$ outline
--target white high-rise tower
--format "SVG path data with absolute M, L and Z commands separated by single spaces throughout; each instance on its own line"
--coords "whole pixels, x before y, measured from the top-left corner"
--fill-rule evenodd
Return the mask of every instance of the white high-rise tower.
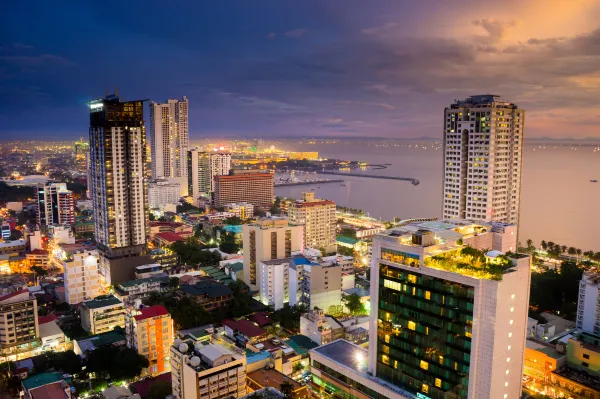
M 517 106 L 494 95 L 476 95 L 463 100 L 457 100 L 444 111 L 444 172 L 442 217 L 486 221 L 498 221 L 517 224 L 519 219 L 519 210 L 525 111 Z
M 165 103 L 150 102 L 150 131 L 152 178 L 157 179 L 167 178 L 177 181 L 183 189 L 187 191 L 187 165 L 186 158 L 189 144 L 188 121 L 188 101 L 185 96 L 180 100 L 170 99 Z M 181 194 L 186 196 L 188 192 Z

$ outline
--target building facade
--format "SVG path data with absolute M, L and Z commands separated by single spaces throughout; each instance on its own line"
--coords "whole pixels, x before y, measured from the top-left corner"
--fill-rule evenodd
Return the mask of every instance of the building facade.
M 243 220 L 249 219 L 253 218 L 254 214 L 254 207 L 252 204 L 245 202 L 237 203 L 226 204 L 224 207 L 226 212 L 232 213 L 236 216 Z
M 430 222 L 418 222 L 380 233 L 374 237 L 371 271 L 371 336 L 368 368 L 374 375 L 415 395 L 420 394 L 433 399 L 447 398 L 451 394 L 458 398 L 520 398 L 528 308 L 530 277 L 530 257 L 509 252 L 509 248 L 516 248 L 515 226 L 502 224 L 480 224 L 469 221 L 442 220 Z M 483 254 L 482 249 L 493 249 Z
M 112 295 L 106 295 L 97 297 L 92 300 L 86 301 L 81 304 L 80 311 L 82 328 L 92 334 L 98 334 L 111 331 L 116 327 L 125 328 L 125 314 L 126 312 L 124 304 L 119 299 Z
M 148 183 L 148 204 L 151 209 L 161 209 L 168 204 L 178 204 L 181 197 L 180 192 L 180 182 L 170 181 L 166 179 L 162 179 L 160 180 L 155 180 Z
M 37 185 L 37 222 L 40 227 L 57 224 L 62 225 L 71 225 L 75 223 L 74 199 L 73 192 L 67 189 L 66 183 L 62 183 L 48 182 L 49 183 Z
M 210 166 L 211 184 L 210 191 L 213 192 L 215 191 L 215 176 L 222 175 L 229 175 L 231 168 L 231 154 L 223 152 L 213 152 L 209 154 L 210 162 Z
M 514 104 L 492 95 L 476 95 L 454 103 L 444 110 L 444 160 L 443 201 L 442 210 L 443 218 L 467 219 L 481 221 L 497 221 L 518 224 L 519 214 L 525 111 Z
M 98 251 L 94 248 L 88 248 L 76 244 L 63 246 L 61 258 L 63 271 L 66 302 L 72 305 L 97 297 L 102 293 L 102 288 L 98 271 L 99 259 Z M 68 248 L 72 246 L 78 246 L 74 248 Z
M 576 323 L 577 328 L 600 336 L 600 309 L 598 309 L 598 304 L 600 300 L 600 274 L 593 271 L 588 271 L 584 273 L 580 282 L 579 290 L 578 309 Z
M 174 337 L 173 323 L 170 315 L 164 307 L 159 305 L 155 305 L 137 310 L 131 310 L 126 316 L 126 334 L 128 347 L 134 349 L 141 355 L 149 359 L 150 365 L 142 374 L 154 376 L 170 371 L 170 350 Z
M 336 204 L 332 201 L 317 199 L 314 198 L 314 192 L 306 192 L 302 194 L 302 199 L 291 203 L 288 207 L 288 217 L 293 224 L 304 224 L 304 238 L 305 246 L 318 249 L 322 248 L 328 253 L 336 251 L 336 228 L 337 224 L 336 209 Z
M 210 167 L 210 154 L 197 148 L 187 151 L 188 185 L 188 194 L 194 198 L 195 200 L 202 195 L 207 195 L 211 190 L 212 179 Z
M 311 310 L 317 308 L 329 312 L 337 309 L 341 310 L 342 280 L 342 267 L 336 261 L 329 261 L 309 260 L 303 257 L 293 257 L 290 262 L 289 278 L 290 306 L 298 305 L 302 305 Z
M 118 260 L 138 256 L 146 251 L 146 237 L 148 233 L 148 206 L 147 187 L 144 181 L 146 174 L 146 138 L 143 117 L 143 101 L 122 102 L 119 97 L 113 95 L 90 102 L 90 162 L 91 168 L 89 185 L 93 204 L 95 225 L 95 237 L 101 257 L 100 270 L 108 284 L 126 268 Z M 127 264 L 137 263 L 128 259 Z
M 243 225 L 242 237 L 243 241 L 244 281 L 252 290 L 258 289 L 258 275 L 257 268 L 261 262 L 278 259 L 290 258 L 293 252 L 300 252 L 304 250 L 303 237 L 303 227 L 291 224 L 287 218 L 264 218 L 250 224 Z
M 222 340 L 211 338 L 211 342 L 201 342 L 190 336 L 187 340 L 176 339 L 171 347 L 171 354 L 170 354 L 173 395 L 174 399 L 224 399 L 234 397 L 240 397 L 246 395 L 246 357 L 243 351 L 232 345 L 226 343 Z
M 260 207 L 267 208 L 271 206 L 274 200 L 274 175 L 271 173 L 259 173 L 255 172 L 247 173 L 240 173 L 236 172 L 235 174 L 226 176 L 214 176 L 214 204 L 220 208 L 230 203 L 245 202 L 250 203 L 255 207 Z
M 271 306 L 275 310 L 283 309 L 284 303 L 289 303 L 289 293 L 288 286 L 290 258 L 284 258 L 260 262 L 258 268 L 258 283 L 260 296 L 260 300 L 264 305 Z
M 185 96 L 180 100 L 174 99 L 170 99 L 165 103 L 150 102 L 150 130 L 149 135 L 150 139 L 151 151 L 152 179 L 173 179 L 185 185 L 187 179 L 187 164 L 186 160 L 189 144 L 188 117 L 188 100 Z
M 26 288 L 0 297 L 0 352 L 6 360 L 15 360 L 26 357 L 32 356 L 35 349 L 40 346 L 38 317 L 37 308 L 37 300 Z

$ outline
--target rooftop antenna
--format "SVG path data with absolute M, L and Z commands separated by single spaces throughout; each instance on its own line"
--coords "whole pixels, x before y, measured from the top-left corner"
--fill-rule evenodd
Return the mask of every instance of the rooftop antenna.
M 118 85 L 116 85 L 115 90 L 115 96 L 118 97 Z
M 108 95 L 108 89 L 106 89 L 105 92 L 105 97 L 108 97 L 109 93 Z

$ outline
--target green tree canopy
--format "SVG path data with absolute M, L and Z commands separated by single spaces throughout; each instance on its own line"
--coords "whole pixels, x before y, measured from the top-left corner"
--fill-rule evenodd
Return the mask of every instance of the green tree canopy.
M 228 254 L 234 254 L 238 252 L 240 248 L 240 245 L 236 242 L 235 237 L 235 235 L 231 233 L 226 233 L 221 236 L 221 241 L 219 245 L 219 249 L 224 252 Z
M 122 347 L 104 346 L 95 350 L 88 355 L 88 362 L 86 370 L 92 372 L 107 376 L 112 380 L 133 379 L 142 373 L 143 369 L 149 367 L 149 361 L 143 356 L 138 354 L 136 350 Z
M 346 296 L 343 300 L 344 305 L 346 306 L 352 315 L 362 315 L 366 313 L 366 310 L 364 305 L 361 301 L 360 295 L 354 293 Z
M 163 399 L 172 394 L 172 383 L 169 381 L 157 381 L 152 383 L 148 391 L 147 399 Z

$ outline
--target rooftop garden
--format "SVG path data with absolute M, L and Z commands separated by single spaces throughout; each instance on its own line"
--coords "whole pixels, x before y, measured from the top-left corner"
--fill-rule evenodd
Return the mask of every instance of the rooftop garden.
M 502 280 L 502 276 L 513 266 L 511 259 L 505 255 L 501 255 L 491 258 L 485 256 L 486 251 L 478 250 L 469 246 L 464 247 L 464 248 L 425 258 L 425 266 L 440 270 L 452 272 L 475 278 L 495 280 Z

